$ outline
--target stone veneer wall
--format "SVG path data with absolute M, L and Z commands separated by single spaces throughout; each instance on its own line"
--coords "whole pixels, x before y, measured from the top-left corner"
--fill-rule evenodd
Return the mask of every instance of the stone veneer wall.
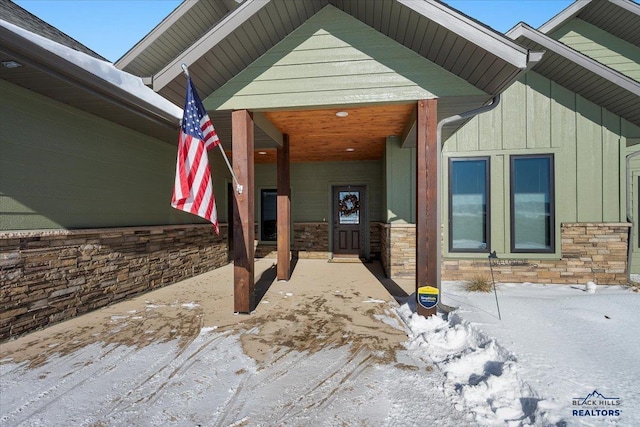
M 313 259 L 328 259 L 330 255 L 329 238 L 330 228 L 328 222 L 306 222 L 302 223 L 294 223 L 293 228 L 294 235 L 291 247 L 294 257 Z M 385 225 L 383 223 L 375 222 L 371 222 L 369 235 L 370 243 L 370 254 L 372 258 L 379 258 L 381 255 L 381 238 L 380 227 Z M 277 246 L 273 243 L 263 243 L 258 245 L 256 249 L 256 257 L 277 258 Z
M 604 284 L 627 284 L 627 250 L 629 223 L 563 223 L 561 227 L 561 259 L 540 259 L 531 254 L 523 257 L 528 265 L 510 265 L 505 260 L 503 265 L 494 265 L 493 269 L 494 277 L 497 282 L 516 282 L 574 284 L 589 281 Z M 382 236 L 383 245 L 382 264 L 388 276 L 392 278 L 415 278 L 415 225 L 405 225 L 385 224 Z M 478 274 L 490 277 L 490 271 L 487 257 L 483 256 L 473 259 L 463 259 L 445 258 L 442 263 L 442 280 L 468 280 Z
M 195 225 L 137 227 L 107 229 L 26 231 L 0 233 L 0 341 L 107 305 L 211 270 L 227 264 L 226 226 L 222 226 L 220 236 L 216 235 L 209 224 Z
M 383 224 L 381 227 L 382 256 L 381 257 L 382 265 L 388 277 L 395 278 L 415 278 L 416 267 L 415 254 L 415 224 Z
M 329 224 L 326 222 L 299 222 L 293 224 L 293 240 L 291 245 L 291 249 L 294 257 L 313 259 L 327 259 L 329 256 Z M 276 252 L 276 248 L 274 246 L 274 256 Z

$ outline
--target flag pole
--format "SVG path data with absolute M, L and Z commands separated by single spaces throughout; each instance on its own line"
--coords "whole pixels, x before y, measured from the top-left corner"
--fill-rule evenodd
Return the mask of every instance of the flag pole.
M 243 193 L 243 186 L 239 182 L 234 172 L 226 154 L 223 148 L 221 143 L 219 143 L 218 146 L 221 152 L 227 166 L 229 170 L 236 185 L 236 189 L 239 195 Z M 189 78 L 190 76 L 187 65 L 183 63 L 181 66 L 186 77 Z

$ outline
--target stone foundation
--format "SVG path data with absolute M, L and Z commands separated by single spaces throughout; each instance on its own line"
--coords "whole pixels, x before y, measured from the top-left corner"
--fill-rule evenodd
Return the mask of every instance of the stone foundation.
M 302 223 L 294 223 L 293 228 L 293 240 L 291 245 L 291 249 L 294 255 L 300 258 L 319 259 L 328 259 L 330 254 L 329 243 L 329 223 L 325 222 L 306 222 Z
M 293 228 L 294 234 L 291 249 L 294 257 L 313 259 L 328 259 L 331 254 L 329 243 L 329 236 L 330 230 L 329 223 L 325 222 L 307 222 L 303 223 L 294 223 Z M 381 252 L 381 238 L 380 227 L 385 224 L 377 222 L 371 222 L 369 235 L 370 243 L 370 257 L 376 259 L 380 258 Z M 275 243 L 265 243 L 263 242 L 256 247 L 256 258 L 277 258 L 277 247 Z
M 110 229 L 69 230 L 56 230 L 0 233 L 0 341 L 8 338 L 103 307 L 107 305 L 211 270 L 227 264 L 226 226 L 222 226 L 220 237 L 214 233 L 210 224 L 197 225 L 138 227 Z
M 380 228 L 381 232 L 382 253 L 381 256 L 382 265 L 387 276 L 391 278 L 415 278 L 416 267 L 415 254 L 415 224 L 382 224 Z
M 566 223 L 561 225 L 561 259 L 540 259 L 531 254 L 523 256 L 521 261 L 511 261 L 520 257 L 514 254 L 509 260 L 500 260 L 493 268 L 494 279 L 498 282 L 515 282 L 575 284 L 591 281 L 603 284 L 627 284 L 627 250 L 628 234 L 630 225 L 626 223 Z M 415 225 L 406 225 L 385 224 L 382 232 L 383 250 L 381 260 L 386 273 L 390 278 L 415 278 Z M 466 258 L 455 259 L 451 257 L 443 259 L 441 275 L 443 280 L 468 280 L 477 275 L 491 278 L 487 255 L 479 255 L 476 259 Z

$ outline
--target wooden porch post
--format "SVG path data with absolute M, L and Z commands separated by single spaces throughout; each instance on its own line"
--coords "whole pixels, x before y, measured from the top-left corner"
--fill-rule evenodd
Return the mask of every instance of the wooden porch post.
M 290 166 L 289 135 L 283 134 L 283 146 L 277 149 L 277 280 L 281 280 L 288 281 L 290 277 L 290 195 Z
M 233 227 L 234 275 L 234 312 L 241 313 L 250 313 L 255 307 L 254 256 L 255 219 L 254 206 L 254 124 L 251 114 L 246 110 L 232 111 L 232 134 L 233 168 L 239 182 L 243 187 L 242 195 L 234 191 Z
M 437 99 L 419 100 L 417 107 L 416 181 L 416 272 L 416 295 L 418 295 L 418 288 L 426 286 L 439 287 L 437 272 L 437 246 L 441 240 L 441 233 L 437 218 L 437 160 L 439 153 L 437 145 Z M 418 313 L 424 315 L 431 315 L 436 313 L 436 308 L 426 310 L 418 303 Z

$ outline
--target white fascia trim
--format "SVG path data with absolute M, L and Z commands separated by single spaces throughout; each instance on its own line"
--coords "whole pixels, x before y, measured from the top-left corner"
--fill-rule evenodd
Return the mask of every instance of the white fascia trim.
M 161 70 L 153 76 L 153 87 L 154 91 L 158 92 L 184 71 L 180 65 L 184 63 L 188 66 L 196 62 L 207 52 L 227 37 L 261 9 L 271 2 L 271 0 L 247 0 L 235 9 L 203 36 Z
M 433 0 L 418 1 L 412 0 L 397 0 L 397 2 L 430 20 L 433 21 L 475 44 L 487 51 L 495 55 L 516 67 L 523 69 L 527 67 L 527 60 L 528 54 L 527 50 L 516 43 L 510 40 L 503 35 L 480 24 L 461 14 L 441 3 Z

